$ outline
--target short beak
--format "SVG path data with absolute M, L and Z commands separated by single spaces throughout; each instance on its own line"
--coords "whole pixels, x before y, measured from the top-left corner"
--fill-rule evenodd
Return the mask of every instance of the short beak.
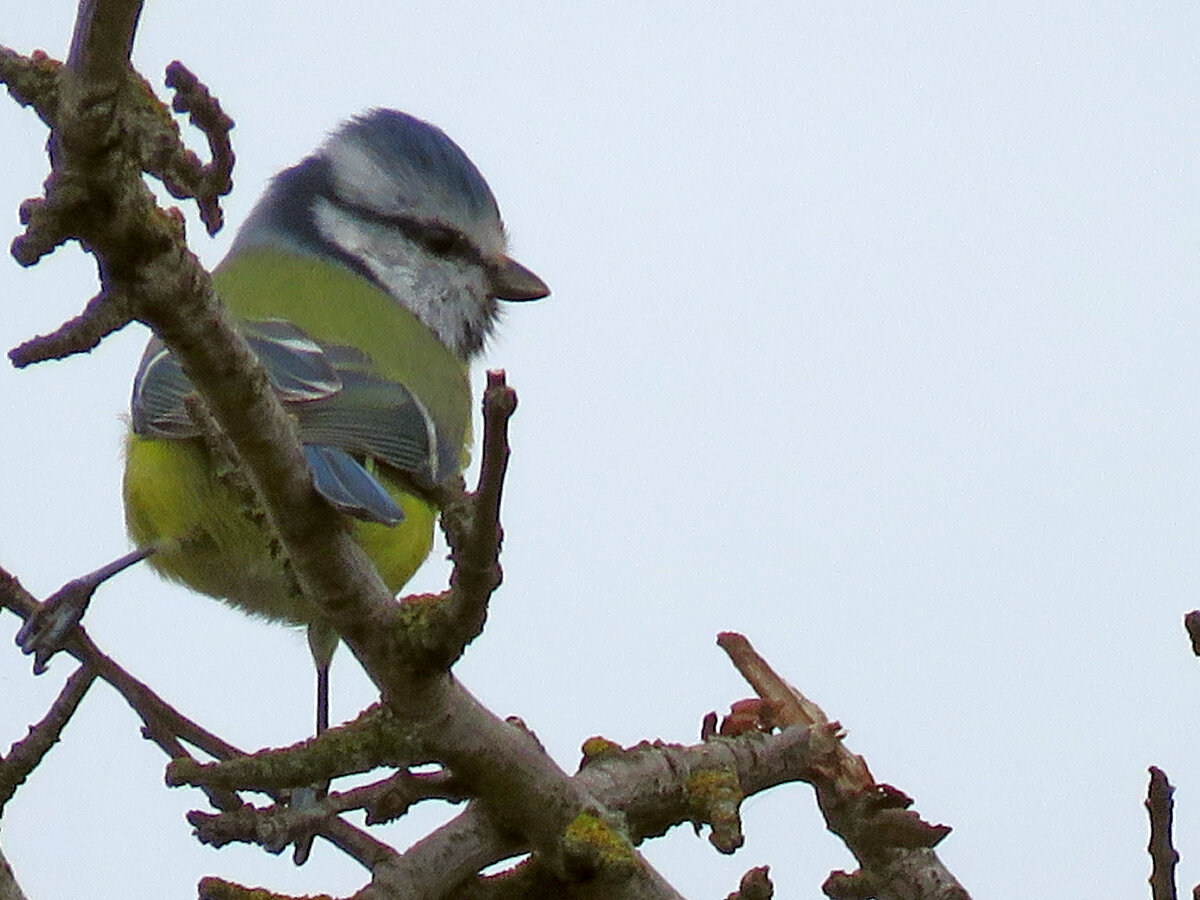
M 527 268 L 509 257 L 503 257 L 499 264 L 491 270 L 490 277 L 493 295 L 498 299 L 509 301 L 528 301 L 542 298 L 550 294 L 550 289 L 540 278 Z

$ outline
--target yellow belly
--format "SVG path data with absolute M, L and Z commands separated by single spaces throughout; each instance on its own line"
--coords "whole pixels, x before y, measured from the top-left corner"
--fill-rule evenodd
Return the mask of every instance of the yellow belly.
M 210 596 L 220 598 L 249 613 L 296 624 L 319 623 L 321 616 L 300 594 L 266 528 L 255 520 L 254 514 L 212 469 L 207 452 L 198 440 L 151 440 L 129 435 L 124 481 L 125 523 L 136 545 L 163 544 L 148 561 L 163 575 Z M 348 519 L 353 535 L 375 564 L 389 589 L 398 593 L 430 552 L 436 511 L 428 502 L 410 494 L 381 472 L 379 479 L 406 514 L 403 523 L 391 526 Z

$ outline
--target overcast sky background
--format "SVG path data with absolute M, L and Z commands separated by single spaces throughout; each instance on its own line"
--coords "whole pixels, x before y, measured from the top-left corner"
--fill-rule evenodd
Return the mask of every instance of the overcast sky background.
M 777 669 L 841 721 L 878 778 L 911 793 L 925 818 L 954 826 L 939 852 L 975 898 L 1148 896 L 1144 794 L 1148 764 L 1163 766 L 1177 785 L 1181 885 L 1200 881 L 1200 676 L 1179 622 L 1200 600 L 1200 180 L 1200 8 L 1186 3 L 444 3 L 428 10 L 391 0 L 254 2 L 149 3 L 134 58 L 155 86 L 172 58 L 186 61 L 235 117 L 236 189 L 225 205 L 231 227 L 210 242 L 191 216 L 190 234 L 203 261 L 216 263 L 268 176 L 306 154 L 343 117 L 374 105 L 399 107 L 444 127 L 489 178 L 510 229 L 513 253 L 555 289 L 548 301 L 512 308 L 486 365 L 506 368 L 521 397 L 505 504 L 505 583 L 457 674 L 497 714 L 521 716 L 570 771 L 587 736 L 694 742 L 703 715 L 749 693 L 713 642 L 718 630 L 744 631 Z M 162 787 L 163 759 L 113 692 L 98 685 L 45 765 L 8 806 L 0 840 L 30 898 L 190 897 L 204 873 L 296 893 L 352 894 L 365 874 L 326 844 L 304 870 L 252 848 L 203 849 L 182 817 L 202 795 Z M 19 372 L 0 366 L 0 561 L 39 595 L 127 550 L 119 499 L 123 414 L 145 330 L 131 327 L 88 357 Z M 88 628 L 104 649 L 202 724 L 248 748 L 305 737 L 311 721 L 311 668 L 302 634 L 248 619 L 141 571 L 122 576 L 96 598 Z M 645 850 L 687 897 L 725 897 L 749 866 L 771 864 L 779 897 L 818 898 L 823 877 L 853 860 L 823 827 L 808 787 L 792 785 L 746 803 L 747 846 L 728 859 L 682 828 Z M 29 271 L 0 258 L 0 345 L 8 348 L 74 314 L 96 290 L 93 264 L 72 246 Z M 4 244 L 19 231 L 15 209 L 45 177 L 44 129 L 30 112 L 0 101 L 0 218 Z M 25 734 L 71 668 L 64 658 L 39 680 L 9 642 L 17 623 L 0 616 L 0 748 Z M 75 5 L 0 0 L 0 44 L 64 56 Z M 372 694 L 345 653 L 334 664 L 335 715 L 349 718 Z M 445 813 L 430 809 L 390 832 L 403 845 Z M 432 561 L 413 587 L 438 590 L 447 568 Z

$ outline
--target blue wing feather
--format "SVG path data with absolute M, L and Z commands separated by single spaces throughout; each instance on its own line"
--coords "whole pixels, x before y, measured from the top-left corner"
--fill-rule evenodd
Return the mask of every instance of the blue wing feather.
M 317 491 L 337 509 L 363 519 L 394 526 L 405 519 L 403 511 L 377 480 L 359 463 L 342 449 L 318 444 L 304 444 L 304 451 Z

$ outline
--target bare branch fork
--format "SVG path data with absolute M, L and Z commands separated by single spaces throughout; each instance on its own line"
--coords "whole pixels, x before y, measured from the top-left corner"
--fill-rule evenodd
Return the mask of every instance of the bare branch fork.
M 841 725 L 830 721 L 821 709 L 775 673 L 742 635 L 724 632 L 717 641 L 767 706 L 765 712 L 771 724 L 810 727 L 820 760 L 806 780 L 813 784 L 829 829 L 840 836 L 862 866 L 855 873 L 834 872 L 822 887 L 833 900 L 910 900 L 969 900 L 969 895 L 939 859 L 933 849 L 950 831 L 947 826 L 927 824 L 909 807 L 913 801 L 898 789 L 875 781 L 862 757 L 853 754 L 843 745 Z
M 322 770 L 303 759 L 293 768 L 289 764 L 319 742 L 310 741 L 294 749 L 245 755 L 176 712 L 147 687 L 101 653 L 79 627 L 70 642 L 69 652 L 85 664 L 70 680 L 95 672 L 117 690 L 144 721 L 143 733 L 176 760 L 169 769 L 169 782 L 201 786 L 224 815 L 189 814 L 201 840 L 219 845 L 234 841 L 253 841 L 276 853 L 298 834 L 315 829 L 370 869 L 391 861 L 427 874 L 422 896 L 441 896 L 478 870 L 524 849 L 509 833 L 499 831 L 477 804 L 408 851 L 402 864 L 394 851 L 337 817 L 341 811 L 367 809 L 370 821 L 383 821 L 423 798 L 462 799 L 464 794 L 451 774 L 413 775 L 402 771 L 364 788 L 330 795 L 314 813 L 276 806 L 260 810 L 243 804 L 234 791 L 250 789 L 281 798 L 289 787 L 378 765 L 401 765 L 407 760 L 389 755 L 386 747 L 369 749 L 359 764 L 351 752 L 340 758 L 341 768 Z M 723 802 L 720 785 L 732 784 L 734 809 L 742 798 L 781 783 L 806 779 L 819 758 L 807 729 L 791 728 L 772 736 L 751 730 L 736 737 L 714 737 L 694 747 L 654 744 L 623 750 L 599 738 L 588 742 L 578 780 L 611 810 L 619 810 L 634 841 L 639 842 L 683 822 L 714 824 L 713 843 L 718 844 Z M 343 752 L 362 743 L 364 730 L 373 730 L 372 741 L 404 748 L 404 728 L 378 706 L 353 723 L 329 732 L 330 749 Z M 27 617 L 38 605 L 9 575 L 0 579 L 0 598 L 5 606 Z M 200 765 L 179 742 L 184 740 L 225 763 Z M 209 878 L 208 888 L 230 892 L 237 886 Z M 0 779 L 6 780 L 10 762 L 0 763 Z M 20 755 L 13 753 L 9 758 L 15 766 Z

